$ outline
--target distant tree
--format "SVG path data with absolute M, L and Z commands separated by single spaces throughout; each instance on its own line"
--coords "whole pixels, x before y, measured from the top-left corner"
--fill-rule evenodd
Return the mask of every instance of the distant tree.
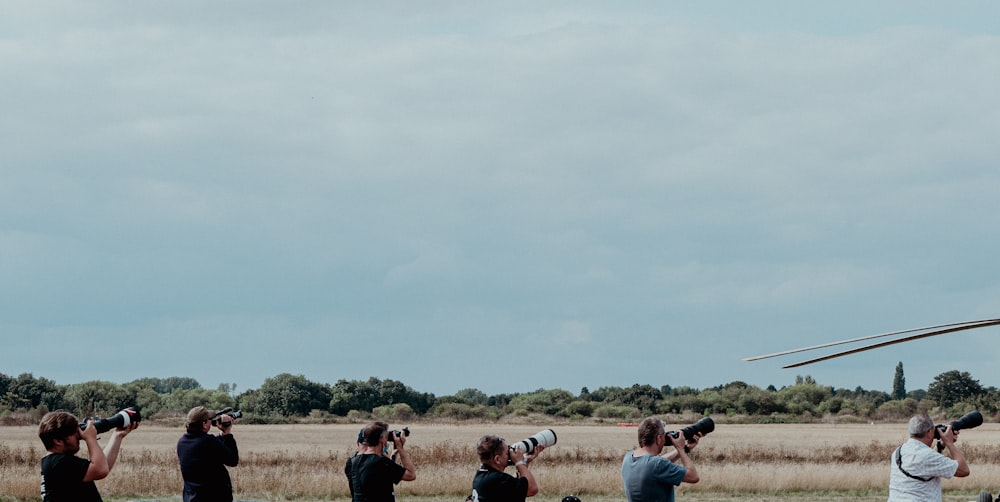
M 126 407 L 134 405 L 132 395 L 123 387 L 113 383 L 104 381 L 92 381 L 69 385 L 65 393 L 66 404 L 79 416 L 83 417 L 102 416 L 109 416 Z
M 892 394 L 892 398 L 895 400 L 901 400 L 906 397 L 905 380 L 902 362 L 899 362 L 896 367 L 893 381 Z
M 572 417 L 578 416 L 587 417 L 591 416 L 594 410 L 594 403 L 580 399 L 577 399 L 567 404 L 559 414 L 561 416 Z
M 185 377 L 170 377 L 166 378 L 150 377 L 136 379 L 129 384 L 152 387 L 158 394 L 168 394 L 177 389 L 190 390 L 201 388 L 201 386 L 196 379 Z
M 461 402 L 471 405 L 486 405 L 489 398 L 485 393 L 477 389 L 471 388 L 468 388 L 457 391 L 454 395 L 455 398 Z
M 334 414 L 344 416 L 352 410 L 369 412 L 378 407 L 403 403 L 408 405 L 417 414 L 422 414 L 428 411 L 435 403 L 435 398 L 433 394 L 416 392 L 401 382 L 389 379 L 383 380 L 371 376 L 367 381 L 348 380 L 340 379 L 330 388 L 329 411 Z
M 517 411 L 541 413 L 555 415 L 564 409 L 565 406 L 574 400 L 574 396 L 570 392 L 560 389 L 539 389 L 531 393 L 521 394 L 515 397 L 510 401 L 509 406 Z
M 812 376 L 808 375 L 805 376 L 797 375 L 795 381 L 795 385 L 810 384 L 815 385 L 816 383 L 815 379 Z
M 165 395 L 163 402 L 164 409 L 171 410 L 186 414 L 191 409 L 197 406 L 204 406 L 210 409 L 217 410 L 226 407 L 235 406 L 235 401 L 232 396 L 226 393 L 202 388 L 188 389 L 176 388 L 169 394 Z
M 950 407 L 954 404 L 973 400 L 978 396 L 984 393 L 984 389 L 977 380 L 973 379 L 969 373 L 953 370 L 938 375 L 928 387 L 926 398 L 935 400 L 941 407 Z
M 329 386 L 312 382 L 301 375 L 293 375 L 285 373 L 266 379 L 262 385 L 257 396 L 257 412 L 264 414 L 271 414 L 285 416 L 307 416 L 313 409 L 328 410 L 331 401 L 332 393 Z
M 236 383 L 220 383 L 216 390 L 222 392 L 226 393 L 231 395 L 236 393 L 237 385 Z
M 65 387 L 56 385 L 54 381 L 41 377 L 36 378 L 30 373 L 23 373 L 8 383 L 8 398 L 13 408 L 20 408 L 31 409 L 43 405 L 50 410 L 64 408 L 64 397 Z
M 626 389 L 620 401 L 623 404 L 635 407 L 640 410 L 645 414 L 651 414 L 655 413 L 656 404 L 664 398 L 659 389 L 647 384 L 642 385 L 638 384 L 634 385 Z

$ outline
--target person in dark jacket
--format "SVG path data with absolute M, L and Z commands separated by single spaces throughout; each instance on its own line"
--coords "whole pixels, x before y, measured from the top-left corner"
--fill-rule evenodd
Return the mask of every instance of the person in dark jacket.
M 232 434 L 233 418 L 228 415 L 219 416 L 216 425 L 221 431 L 220 435 L 209 435 L 216 413 L 201 406 L 189 410 L 185 425 L 187 432 L 178 440 L 177 451 L 183 482 L 183 502 L 233 502 L 232 483 L 226 466 L 235 467 L 239 461 L 237 442 Z

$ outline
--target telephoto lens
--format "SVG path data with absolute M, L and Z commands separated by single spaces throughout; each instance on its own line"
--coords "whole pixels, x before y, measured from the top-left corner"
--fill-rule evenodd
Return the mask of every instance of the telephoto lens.
M 957 420 L 950 423 L 953 431 L 958 431 L 964 429 L 970 429 L 980 426 L 984 420 L 982 415 L 977 409 L 964 415 Z M 947 430 L 947 426 L 938 424 L 935 428 L 934 439 L 940 439 L 940 434 Z
M 533 453 L 538 445 L 546 447 L 556 444 L 557 438 L 555 432 L 551 429 L 545 429 L 524 440 L 509 445 L 509 449 L 518 449 L 529 454 Z
M 704 436 L 714 431 L 715 426 L 713 420 L 709 417 L 704 417 L 688 427 L 682 428 L 680 432 L 676 431 L 670 431 L 667 433 L 676 439 L 682 433 L 687 441 L 691 440 L 699 433 Z
M 127 427 L 132 423 L 137 423 L 141 421 L 141 415 L 139 411 L 132 407 L 123 410 L 111 417 L 98 419 L 91 421 L 88 419 L 79 425 L 81 430 L 86 428 L 88 424 L 92 424 L 99 434 L 104 433 L 112 429 L 123 429 Z

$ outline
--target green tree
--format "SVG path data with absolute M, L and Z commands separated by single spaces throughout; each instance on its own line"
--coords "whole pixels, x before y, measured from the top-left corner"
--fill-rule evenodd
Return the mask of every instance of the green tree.
M 128 383 L 140 386 L 148 386 L 160 394 L 168 394 L 177 389 L 191 390 L 201 388 L 200 384 L 195 379 L 186 377 L 171 377 L 165 378 L 148 377 L 135 380 Z
M 973 401 L 977 397 L 985 392 L 978 380 L 973 379 L 969 373 L 953 370 L 938 375 L 928 387 L 926 398 L 934 400 L 942 407 L 950 407 L 957 403 Z
M 14 379 L 8 382 L 7 399 L 10 403 L 12 408 L 32 409 L 44 405 L 47 409 L 52 410 L 65 407 L 64 400 L 65 387 L 56 385 L 54 381 L 41 377 L 36 378 L 30 373 L 23 373 Z
M 285 373 L 266 379 L 259 390 L 256 406 L 259 413 L 286 416 L 307 416 L 313 409 L 328 410 L 332 396 L 329 386 L 312 382 L 301 375 L 293 375 Z
M 235 407 L 235 402 L 233 398 L 226 393 L 202 388 L 188 389 L 176 388 L 169 394 L 165 395 L 163 402 L 164 409 L 178 411 L 186 414 L 190 409 L 200 405 L 210 409 L 217 410 L 226 407 Z
M 113 383 L 104 381 L 91 381 L 82 383 L 69 385 L 64 394 L 67 406 L 79 417 L 106 416 L 112 415 L 126 407 L 134 405 L 133 396 L 123 387 Z
M 906 397 L 905 380 L 902 362 L 899 362 L 896 366 L 892 389 L 892 398 L 895 400 L 901 400 Z
M 487 405 L 489 398 L 486 394 L 479 390 L 474 388 L 466 388 L 455 393 L 453 397 L 459 401 L 471 405 Z
M 509 407 L 516 411 L 541 413 L 554 415 L 562 411 L 564 407 L 576 398 L 570 392 L 560 389 L 553 389 L 549 390 L 539 389 L 534 392 L 525 394 L 521 394 L 513 398 L 509 404 Z

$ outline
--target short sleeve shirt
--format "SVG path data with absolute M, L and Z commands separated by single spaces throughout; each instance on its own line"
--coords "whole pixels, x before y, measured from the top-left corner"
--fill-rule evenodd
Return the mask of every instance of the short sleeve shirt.
M 629 502 L 674 502 L 674 486 L 680 485 L 687 471 L 685 467 L 676 464 L 658 455 L 644 455 L 635 457 L 630 450 L 624 457 L 621 469 L 625 493 Z
M 349 480 L 353 502 L 395 502 L 394 485 L 399 483 L 406 472 L 406 469 L 389 458 L 382 455 L 370 454 L 361 454 L 349 458 L 345 466 L 345 474 Z
M 942 501 L 941 486 L 941 478 L 952 478 L 958 469 L 958 461 L 941 454 L 920 441 L 911 438 L 898 449 L 893 451 L 890 463 L 890 478 L 888 502 L 938 502 Z M 928 480 L 924 481 L 910 477 L 903 473 L 900 467 L 910 474 Z M 901 465 L 897 465 L 897 454 L 900 455 Z
M 482 465 L 475 474 L 472 485 L 475 499 L 481 502 L 522 502 L 526 501 L 529 485 L 527 479 L 522 477 L 515 477 L 487 466 Z
M 70 454 L 58 453 L 51 453 L 42 458 L 41 465 L 41 494 L 43 502 L 103 502 L 94 481 L 83 482 L 91 461 Z

